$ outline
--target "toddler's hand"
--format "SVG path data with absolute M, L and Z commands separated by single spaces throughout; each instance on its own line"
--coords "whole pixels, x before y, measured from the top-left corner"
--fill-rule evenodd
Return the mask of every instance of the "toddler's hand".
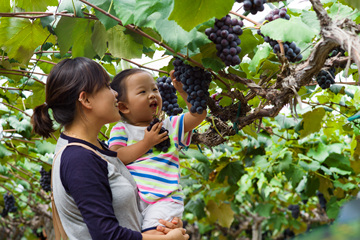
M 172 83 L 175 89 L 180 93 L 186 92 L 183 89 L 183 85 L 179 80 L 178 82 L 174 76 L 174 70 L 171 70 L 170 73 L 170 78 L 172 79 Z
M 162 122 L 158 122 L 152 126 L 151 130 L 149 132 L 146 128 L 145 131 L 145 135 L 143 140 L 149 145 L 149 148 L 151 148 L 160 143 L 168 138 L 168 132 L 166 131 L 160 134 L 159 132 L 160 132 L 162 126 Z

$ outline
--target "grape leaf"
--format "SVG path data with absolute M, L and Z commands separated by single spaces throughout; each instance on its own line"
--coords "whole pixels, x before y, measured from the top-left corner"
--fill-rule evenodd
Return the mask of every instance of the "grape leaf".
M 94 29 L 91 38 L 94 49 L 99 56 L 102 57 L 105 53 L 107 49 L 107 35 L 105 26 L 100 21 L 96 21 L 94 25 Z
M 0 27 L 0 47 L 6 52 L 10 58 L 14 58 L 23 63 L 28 62 L 32 56 L 35 49 L 40 45 L 42 45 L 47 38 L 47 42 L 51 42 L 55 44 L 56 41 L 54 36 L 41 26 L 40 19 L 32 22 L 27 19 L 13 18 L 1 18 Z
M 113 1 L 101 0 L 88 0 L 89 2 L 102 9 L 110 14 L 114 16 L 116 16 L 116 12 L 113 5 L 112 4 Z M 118 23 L 119 22 L 102 13 L 98 10 L 94 9 L 96 17 L 100 20 L 103 25 L 105 26 L 106 30 L 110 29 L 112 27 L 116 26 Z M 109 12 L 110 5 L 111 7 L 110 11 Z
M 303 121 L 302 119 L 303 124 L 303 128 L 304 129 L 300 130 L 300 138 L 303 138 L 307 136 L 312 133 L 318 132 L 321 128 L 322 124 L 322 120 L 325 115 L 325 110 L 322 108 L 317 108 L 312 111 L 304 113 L 303 116 Z
M 53 153 L 55 150 L 55 145 L 47 141 L 43 141 L 44 140 L 40 141 L 35 141 L 35 145 L 37 149 L 40 154 L 45 155 L 47 153 Z
M 219 19 L 228 14 L 228 13 L 232 8 L 234 1 L 232 0 L 224 0 L 220 2 L 216 0 L 200 0 L 196 1 L 190 0 L 175 0 L 174 8 L 168 20 L 175 20 L 181 27 L 187 31 L 189 31 L 198 25 L 208 20 L 213 17 L 219 18 Z
M 40 0 L 42 1 L 36 0 L 17 0 L 16 2 L 16 6 L 20 8 L 24 9 L 25 12 L 37 12 L 46 11 L 48 6 L 56 6 L 60 3 L 56 0 Z M 3 12 L 3 10 L 0 6 L 1 12 Z M 0 5 L 1 7 L 1 3 Z
M 0 6 L 1 12 L 9 12 L 11 11 L 10 2 L 10 1 L 5 0 L 1 0 L 0 2 Z
M 136 12 L 135 13 L 136 0 L 124 0 L 122 1 L 113 1 L 114 7 L 116 14 L 116 16 L 120 18 L 124 26 L 129 24 L 134 23 L 134 16 Z
M 294 17 L 289 20 L 282 19 L 280 18 L 268 23 L 261 27 L 261 33 L 272 38 L 272 39 L 285 41 L 292 42 L 292 41 L 297 42 L 303 42 L 307 43 L 311 42 L 314 36 L 318 33 L 300 20 L 302 19 L 298 17 Z
M 231 185 L 233 185 L 237 183 L 237 181 L 239 181 L 241 177 L 244 172 L 243 166 L 240 162 L 236 161 L 237 162 L 231 162 L 220 171 L 218 175 L 218 180 L 219 182 L 223 182 L 227 176 L 227 182 Z
M 355 8 L 360 9 L 360 1 L 356 0 L 341 0 L 344 2 Z
M 256 71 L 259 66 L 261 62 L 265 61 L 268 56 L 269 56 L 271 49 L 267 43 L 266 45 L 260 46 L 259 47 L 259 48 L 255 55 L 252 59 L 249 66 L 249 70 L 253 72 L 257 72 Z
M 60 52 L 63 57 L 72 46 L 72 53 L 73 57 L 78 57 L 78 56 L 91 58 L 95 56 L 96 53 L 92 45 L 91 39 L 93 24 L 94 26 L 94 21 L 78 18 L 76 19 L 68 17 L 62 17 L 56 27 L 55 32 L 58 37 L 58 43 L 60 48 Z
M 136 58 L 141 58 L 142 54 L 142 44 L 137 43 L 131 35 L 127 34 L 124 33 L 125 28 L 119 25 L 118 25 L 107 31 L 108 45 L 109 50 L 112 55 L 119 58 L 125 58 L 129 59 Z
M 82 7 L 82 2 L 81 2 L 78 0 L 62 0 L 59 5 L 57 12 L 60 12 L 65 11 L 69 13 L 73 13 L 77 16 L 80 17 L 84 17 L 84 15 L 81 9 Z
M 329 10 L 329 16 L 335 20 L 336 19 L 340 20 L 338 19 L 348 18 L 354 20 L 360 15 L 360 12 L 359 14 L 358 10 L 354 10 L 351 8 L 342 4 L 334 3 Z
M 196 36 L 196 29 L 191 30 L 193 31 L 188 32 L 183 29 L 174 21 L 170 21 L 166 19 L 161 19 L 156 22 L 156 28 L 159 33 L 167 44 L 175 50 L 173 51 L 178 51 L 192 41 Z

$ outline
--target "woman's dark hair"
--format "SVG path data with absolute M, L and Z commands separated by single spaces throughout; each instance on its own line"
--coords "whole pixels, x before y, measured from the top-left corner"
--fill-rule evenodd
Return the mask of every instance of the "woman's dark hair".
M 116 91 L 118 94 L 118 95 L 117 99 L 120 101 L 126 101 L 126 86 L 125 81 L 129 76 L 142 72 L 148 73 L 148 72 L 142 69 L 138 68 L 135 68 L 131 69 L 127 69 L 120 72 L 114 77 L 110 85 L 112 89 Z
M 63 60 L 53 67 L 47 79 L 46 86 L 46 99 L 44 104 L 35 107 L 31 122 L 34 128 L 34 132 L 44 137 L 49 137 L 51 133 L 55 131 L 53 128 L 53 123 L 48 111 L 51 107 L 54 119 L 62 126 L 65 126 L 73 122 L 76 111 L 76 106 L 79 102 L 78 100 L 80 92 L 84 91 L 90 94 L 95 93 L 102 88 L 110 83 L 110 77 L 101 65 L 90 59 L 82 57 L 78 57 L 73 59 L 67 59 Z

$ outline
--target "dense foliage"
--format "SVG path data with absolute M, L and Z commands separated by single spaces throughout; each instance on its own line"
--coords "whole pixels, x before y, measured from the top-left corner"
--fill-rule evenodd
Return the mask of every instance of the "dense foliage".
M 37 0 L 18 1 L 0 0 L 0 197 L 0 212 L 0 239 L 45 239 L 45 235 L 52 239 L 52 230 L 49 191 L 44 174 L 50 170 L 56 141 L 61 129 L 47 140 L 33 134 L 30 119 L 34 107 L 44 102 L 46 76 L 54 65 L 65 58 L 84 56 L 99 61 L 112 77 L 126 67 L 144 67 L 153 73 L 155 78 L 168 76 L 176 57 L 194 68 L 211 73 L 212 78 L 207 95 L 207 118 L 194 132 L 192 146 L 181 151 L 182 183 L 186 197 L 184 219 L 192 239 L 284 239 L 332 222 L 336 219 L 341 206 L 357 195 L 360 181 L 360 125 L 360 91 L 356 85 L 359 79 L 360 55 L 360 24 L 359 1 L 353 0 L 315 0 L 299 9 L 291 6 L 290 1 L 178 0 L 62 0 L 60 6 L 57 0 Z M 136 63 L 141 57 L 153 58 L 160 52 L 167 61 L 165 68 L 155 69 Z M 277 8 L 287 17 L 274 19 L 275 14 L 265 20 L 266 14 Z M 103 128 L 99 138 L 106 141 L 112 124 Z M 178 105 L 187 111 L 185 102 L 178 96 Z M 322 81 L 316 76 L 330 72 Z

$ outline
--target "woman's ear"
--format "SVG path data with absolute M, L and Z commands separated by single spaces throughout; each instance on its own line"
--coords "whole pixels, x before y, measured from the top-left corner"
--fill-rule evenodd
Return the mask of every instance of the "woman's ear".
M 88 109 L 91 109 L 92 108 L 91 103 L 89 100 L 89 98 L 88 94 L 84 91 L 82 91 L 79 95 L 78 101 L 79 101 L 82 106 Z
M 120 112 L 124 114 L 128 114 L 130 111 L 127 105 L 127 103 L 119 101 L 118 104 L 118 108 Z

